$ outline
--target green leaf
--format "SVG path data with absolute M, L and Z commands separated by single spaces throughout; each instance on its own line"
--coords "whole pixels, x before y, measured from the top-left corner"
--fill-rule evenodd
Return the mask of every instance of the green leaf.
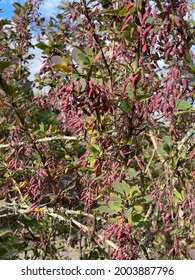
M 175 115 L 179 115 L 187 113 L 187 115 L 190 111 L 191 112 L 195 110 L 192 106 L 190 110 L 180 111 L 172 113 Z
M 131 67 L 135 73 L 136 69 L 137 71 L 137 61 L 135 59 L 131 64 Z
M 84 50 L 78 47 L 74 47 L 72 51 L 72 57 L 75 62 L 81 67 L 85 66 L 90 64 L 90 60 L 86 54 Z
M 168 156 L 167 152 L 161 147 L 158 147 L 157 150 L 158 155 L 161 156 Z
M 172 157 L 171 160 L 171 165 L 175 168 L 177 166 L 179 159 L 180 158 L 176 155 Z
M 33 228 L 37 226 L 37 222 L 35 218 L 29 218 L 31 219 L 26 219 L 25 222 L 26 226 L 32 229 Z
M 89 155 L 88 160 L 91 165 L 94 164 L 94 163 L 97 159 L 97 157 L 95 156 L 90 156 Z
M 187 148 L 183 148 L 180 153 L 180 158 L 186 158 L 186 156 L 188 152 L 188 148 L 186 147 Z
M 20 8 L 21 10 L 22 6 L 20 3 L 17 2 L 14 2 L 13 5 L 15 8 Z
M 127 173 L 128 171 L 128 174 L 130 177 L 131 178 L 135 177 L 136 173 L 136 170 L 133 168 L 128 168 Z
M 145 196 L 138 201 L 140 204 L 146 204 L 151 203 L 152 199 L 153 198 L 149 195 L 147 195 Z
M 173 202 L 177 203 L 182 201 L 181 198 L 175 195 L 173 195 Z
M 176 202 L 181 202 L 184 198 L 185 200 L 185 194 L 184 190 L 181 190 L 179 193 L 179 191 L 175 189 L 173 195 L 173 201 Z
M 125 217 L 131 225 L 132 222 L 132 210 L 134 209 L 130 208 L 126 210 L 124 214 Z
M 125 6 L 122 10 L 119 11 L 119 15 L 122 16 L 126 16 L 128 12 L 129 13 L 130 11 L 130 14 L 134 14 L 135 10 L 135 8 L 133 5 L 130 9 L 129 8 L 127 12 L 127 8 L 128 8 L 130 4 L 128 4 L 126 5 Z
M 134 96 L 134 95 L 133 91 L 128 88 L 127 87 L 127 92 L 129 96 L 130 100 L 132 100 Z
M 105 15 L 111 15 L 118 14 L 119 10 L 120 9 L 115 9 L 117 10 L 102 10 L 102 13 Z M 95 2 L 94 0 L 93 2 Z M 91 1 L 90 0 L 90 2 L 91 2 Z
M 135 222 L 141 222 L 139 221 L 143 219 L 143 215 L 141 214 L 133 214 L 132 219 L 132 220 L 135 225 Z
M 114 189 L 116 192 L 121 194 L 124 195 L 123 189 L 122 188 L 122 184 L 119 182 L 113 182 L 113 184 L 112 184 Z
M 111 209 L 107 206 L 101 206 L 97 208 L 96 209 L 96 210 L 102 212 L 102 213 L 106 213 L 110 215 L 118 214 L 117 213 L 117 211 Z
M 165 144 L 166 142 L 167 146 L 168 144 L 170 148 L 171 146 L 171 140 L 170 136 L 165 136 L 163 139 Z
M 136 213 L 142 213 L 143 209 L 143 206 L 139 205 L 141 204 L 137 204 L 133 206 L 134 209 Z
M 127 6 L 126 6 L 121 10 L 119 11 L 119 15 L 124 17 L 125 15 L 126 17 L 127 11 L 126 10 Z
M 85 54 L 81 53 L 79 54 L 78 55 L 79 59 L 83 62 L 84 65 L 86 65 L 90 64 L 90 60 L 89 59 Z
M 86 47 L 85 50 L 87 57 L 90 61 L 92 64 L 94 60 L 94 54 L 92 50 L 90 49 L 92 48 Z
M 110 201 L 109 200 L 109 205 L 110 209 L 115 211 L 117 212 L 121 212 L 122 208 L 122 199 L 118 197 L 112 197 Z
M 7 68 L 12 65 L 17 63 L 18 61 L 17 57 L 16 59 L 13 60 L 8 62 L 2 61 L 0 61 L 0 73 L 1 73 Z
M 33 83 L 33 81 L 28 81 L 21 87 L 20 91 L 24 93 L 26 93 L 30 90 Z
M 35 46 L 40 49 L 45 51 L 45 50 L 49 48 L 49 45 L 46 44 L 42 42 L 40 42 L 35 45 Z
M 131 189 L 130 185 L 128 184 L 124 181 L 120 182 L 113 182 L 113 187 L 116 192 L 121 194 L 122 195 L 127 197 L 128 196 Z
M 81 87 L 81 91 L 84 91 L 86 87 L 87 84 L 85 79 L 83 78 L 81 78 L 79 84 L 80 82 Z
M 92 145 L 94 146 L 90 146 L 90 150 L 91 150 L 94 156 L 98 156 L 100 153 L 100 147 L 97 145 Z
M 134 43 L 134 37 L 133 39 L 130 35 L 130 29 L 132 28 L 127 28 L 124 32 L 123 34 L 126 40 L 127 40 L 132 43 Z
M 39 126 L 41 132 L 44 132 L 45 130 L 44 124 L 41 122 L 41 124 Z
M 152 24 L 154 21 L 154 17 L 149 17 L 146 19 L 146 23 Z
M 143 220 L 143 215 L 141 214 L 136 214 L 134 211 L 134 209 L 130 208 L 129 209 L 125 211 L 125 218 L 128 220 L 129 224 L 137 224 L 138 221 L 139 223 L 142 218 Z
M 184 110 L 188 110 L 192 108 L 192 106 L 189 102 L 185 100 L 180 100 L 182 101 L 178 100 L 176 101 L 177 107 L 178 109 L 184 111 Z
M 11 85 L 8 85 L 4 79 L 3 80 L 2 76 L 0 76 L 0 87 L 8 96 L 13 97 L 13 93 L 17 90 Z
M 2 256 L 0 256 L 0 259 L 3 260 L 7 260 L 12 258 L 16 256 L 20 253 L 24 252 L 24 247 L 22 247 L 22 244 L 19 243 L 14 245 L 17 245 L 16 249 L 13 249 L 8 251 Z
M 78 54 L 81 54 L 82 53 L 79 48 L 75 47 L 74 49 L 73 47 L 72 53 L 72 57 L 75 62 L 79 65 L 81 64 L 81 62 L 79 58 L 78 59 Z
M 185 52 L 184 55 L 185 58 L 190 65 L 190 67 L 193 73 L 194 71 L 195 73 L 195 67 L 194 63 L 189 54 L 189 52 Z
M 126 100 L 124 101 L 123 101 L 121 105 L 118 107 L 125 113 L 129 113 L 131 108 L 131 107 L 128 101 Z
M 135 226 L 139 228 L 144 228 L 148 229 L 151 228 L 152 224 L 150 221 L 140 221 L 133 224 L 135 225 Z
M 166 143 L 164 143 L 163 148 L 164 151 L 168 153 L 166 154 L 170 153 L 171 150 L 169 145 Z
M 11 22 L 11 21 L 4 19 L 6 20 L 0 20 L 0 29 L 3 28 L 4 25 L 8 25 L 9 24 L 10 26 Z
M 4 230 L 0 230 L 0 237 L 3 237 L 5 235 L 14 233 L 11 231 L 13 230 L 6 229 Z
M 136 101 L 141 102 L 145 100 L 147 100 L 152 96 L 148 94 L 144 94 L 142 95 L 136 95 L 135 98 Z
M 130 198 L 131 199 L 132 199 L 138 195 L 139 193 L 139 187 L 137 186 L 132 186 L 130 189 L 130 194 L 129 192 Z
M 126 197 L 128 196 L 131 190 L 131 186 L 125 182 L 123 181 L 122 180 L 122 184 L 123 192 L 124 192 Z

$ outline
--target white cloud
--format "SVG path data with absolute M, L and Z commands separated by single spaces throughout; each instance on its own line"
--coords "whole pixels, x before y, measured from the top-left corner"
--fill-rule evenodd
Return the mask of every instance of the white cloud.
M 29 77 L 30 80 L 34 80 L 34 75 L 37 73 L 39 73 L 40 69 L 42 66 L 42 62 L 43 62 L 41 57 L 42 53 L 43 52 L 39 49 L 35 47 L 35 49 L 31 50 L 31 54 L 32 52 L 35 56 L 35 58 L 31 61 L 30 66 L 29 68 L 31 73 Z
M 40 10 L 43 16 L 48 17 L 52 15 L 57 12 L 58 8 L 59 5 L 63 2 L 65 1 L 59 0 L 44 0 L 42 6 L 41 4 Z
M 58 7 L 62 2 L 63 4 L 64 0 L 45 0 L 41 1 L 43 2 L 40 7 L 40 11 L 43 17 L 48 18 L 54 14 L 58 12 Z M 30 71 L 31 73 L 29 78 L 31 79 L 29 80 L 34 80 L 34 75 L 39 72 L 43 64 L 42 65 L 43 61 L 42 57 L 42 51 L 39 49 L 35 47 L 35 49 L 31 49 L 31 54 L 32 52 L 35 56 L 35 57 L 31 62 L 30 67 Z M 32 45 L 36 45 L 37 42 L 35 37 L 32 41 Z
M 34 59 L 32 59 L 30 63 L 30 67 L 29 68 L 31 73 L 29 77 L 30 80 L 34 80 L 34 76 L 37 72 L 38 74 L 40 70 L 43 65 L 43 61 L 44 59 L 42 57 L 42 50 L 36 47 L 36 44 L 38 43 L 36 36 L 36 34 L 33 39 L 31 41 L 32 45 L 35 46 L 35 47 L 30 49 L 29 53 L 34 54 Z M 44 37 L 43 40 L 45 39 L 45 43 L 47 43 L 46 39 Z
M 35 55 L 34 59 L 31 60 L 29 67 L 30 72 L 29 79 L 30 81 L 34 81 L 35 79 L 35 74 L 40 72 L 40 70 L 43 65 L 42 50 L 38 49 L 40 48 L 35 47 L 35 48 L 30 50 L 30 53 Z M 46 86 L 42 89 L 42 93 L 48 93 L 50 87 Z M 33 38 L 32 43 L 34 45 L 36 45 L 37 41 L 36 38 Z M 34 91 L 34 93 L 36 93 L 38 92 L 35 88 Z

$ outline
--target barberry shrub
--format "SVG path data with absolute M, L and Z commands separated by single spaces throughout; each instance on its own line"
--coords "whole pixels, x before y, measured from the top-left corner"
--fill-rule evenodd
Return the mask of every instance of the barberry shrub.
M 130 1 L 78 1 L 64 2 L 59 8 L 59 13 L 46 21 L 39 13 L 39 1 L 28 0 L 23 6 L 15 2 L 14 18 L 0 21 L 1 60 L 0 65 L 0 121 L 1 125 L 0 138 L 0 259 L 35 258 L 50 259 L 69 258 L 68 252 L 70 247 L 80 247 L 80 259 L 192 259 L 194 231 L 195 207 L 194 192 L 195 164 L 194 137 L 195 133 L 194 84 L 195 67 L 194 62 L 194 22 L 192 18 L 193 4 L 188 1 L 150 1 L 146 0 Z M 32 48 L 41 49 L 43 64 L 33 81 L 29 79 Z

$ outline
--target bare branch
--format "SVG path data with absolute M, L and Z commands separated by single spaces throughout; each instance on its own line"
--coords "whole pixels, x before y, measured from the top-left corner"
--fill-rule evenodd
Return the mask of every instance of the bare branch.
M 66 136 L 62 135 L 64 136 L 47 137 L 40 139 L 39 139 L 35 141 L 36 145 L 37 143 L 41 143 L 53 141 L 60 140 L 77 140 L 77 138 L 72 136 Z M 10 144 L 0 144 L 0 149 L 9 148 L 10 146 Z M 21 142 L 17 145 L 19 146 L 23 146 L 27 144 L 24 142 Z M 28 145 L 30 146 L 33 144 Z

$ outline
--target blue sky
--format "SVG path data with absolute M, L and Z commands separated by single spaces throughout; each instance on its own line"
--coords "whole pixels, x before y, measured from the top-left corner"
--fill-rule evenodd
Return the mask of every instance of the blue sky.
M 61 4 L 62 0 L 42 0 L 43 4 L 40 10 L 43 17 L 48 18 L 52 15 L 56 13 L 57 13 L 58 9 L 56 8 Z M 11 19 L 13 12 L 14 9 L 12 4 L 13 2 L 17 2 L 21 4 L 21 5 L 25 3 L 25 0 L 0 0 L 0 9 L 2 9 L 2 11 L 0 14 L 0 19 L 2 19 L 6 18 Z M 35 57 L 31 62 L 30 67 L 31 76 L 30 74 L 30 80 L 34 80 L 34 77 L 35 73 L 38 73 L 42 65 L 42 54 L 41 50 L 35 47 L 34 49 L 31 49 L 31 52 L 34 53 Z M 36 44 L 36 39 L 34 39 L 32 44 Z
M 0 18 L 8 18 L 8 19 L 12 17 L 13 11 L 14 9 L 12 4 L 13 2 L 17 2 L 21 4 L 22 4 L 26 1 L 24 0 L 4 0 L 0 0 L 0 8 L 3 10 L 1 14 L 0 13 Z M 57 12 L 57 7 L 61 4 L 62 0 L 42 0 L 43 4 L 41 8 L 42 15 L 45 17 L 47 17 Z
M 9 0 L 1 0 L 0 3 L 0 8 L 3 10 L 1 14 L 0 13 L 0 18 L 10 18 L 12 15 L 13 10 L 13 6 L 11 5 L 11 1 Z M 18 1 L 21 3 L 24 1 Z

